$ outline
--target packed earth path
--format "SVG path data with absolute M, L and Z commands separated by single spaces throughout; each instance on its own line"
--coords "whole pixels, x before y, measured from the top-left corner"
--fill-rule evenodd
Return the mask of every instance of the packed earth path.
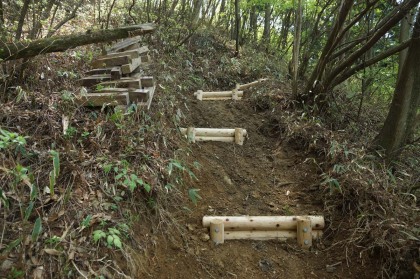
M 199 101 L 192 95 L 186 99 L 184 112 L 186 120 L 185 127 L 230 128 L 242 128 L 247 130 L 248 137 L 243 146 L 222 142 L 201 142 L 190 144 L 191 151 L 189 155 L 191 162 L 199 162 L 200 170 L 195 172 L 198 178 L 193 187 L 201 190 L 199 194 L 202 198 L 189 215 L 178 222 L 186 228 L 186 234 L 178 244 L 160 237 L 152 260 L 149 260 L 140 276 L 154 278 L 356 278 L 370 278 L 369 268 L 358 262 L 349 261 L 344 250 L 335 243 L 328 228 L 328 219 L 323 239 L 315 241 L 310 251 L 304 251 L 298 247 L 295 239 L 287 242 L 274 241 L 228 240 L 223 244 L 215 245 L 208 237 L 208 229 L 202 226 L 203 215 L 230 216 L 248 215 L 253 216 L 305 215 L 323 215 L 323 202 L 320 195 L 315 191 L 318 187 L 317 167 L 289 145 L 282 143 L 280 134 L 270 135 L 267 115 L 272 112 L 258 109 L 249 97 L 253 93 L 254 87 L 245 91 L 243 101 Z

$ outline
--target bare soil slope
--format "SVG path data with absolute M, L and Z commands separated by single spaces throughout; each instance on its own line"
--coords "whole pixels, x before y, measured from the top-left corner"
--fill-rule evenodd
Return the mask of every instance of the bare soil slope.
M 356 278 L 372 278 L 367 271 L 369 268 L 357 262 L 347 263 L 345 251 L 332 244 L 327 228 L 324 241 L 316 243 L 311 251 L 305 252 L 299 249 L 294 241 L 283 243 L 276 241 L 227 241 L 222 245 L 215 246 L 211 241 L 206 241 L 207 230 L 202 227 L 201 220 L 204 215 L 323 215 L 323 201 L 318 189 L 316 167 L 310 162 L 305 162 L 305 157 L 289 146 L 279 144 L 282 139 L 278 136 L 268 136 L 268 116 L 272 111 L 257 111 L 249 96 L 253 93 L 251 88 L 245 92 L 245 100 L 236 102 L 226 101 L 201 102 L 190 97 L 186 102 L 184 111 L 187 121 L 186 126 L 213 128 L 245 128 L 248 132 L 249 137 L 243 146 L 218 142 L 200 142 L 189 146 L 192 150 L 190 156 L 191 162 L 196 161 L 202 166 L 196 174 L 199 179 L 193 187 L 199 189 L 202 199 L 186 219 L 180 221 L 187 229 L 182 242 L 175 244 L 160 236 L 155 254 L 143 276 L 147 275 L 153 278 Z M 335 265 L 327 270 L 326 265 Z

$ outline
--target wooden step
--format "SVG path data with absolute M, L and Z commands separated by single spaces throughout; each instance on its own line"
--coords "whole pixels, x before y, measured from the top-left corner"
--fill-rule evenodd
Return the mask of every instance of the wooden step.
M 197 141 L 214 141 L 227 142 L 231 142 L 235 143 L 239 145 L 243 145 L 245 138 L 247 135 L 247 130 L 240 128 L 229 129 L 223 128 L 198 128 L 191 127 L 187 128 L 180 128 L 181 134 L 186 136 L 189 141 L 193 143 Z

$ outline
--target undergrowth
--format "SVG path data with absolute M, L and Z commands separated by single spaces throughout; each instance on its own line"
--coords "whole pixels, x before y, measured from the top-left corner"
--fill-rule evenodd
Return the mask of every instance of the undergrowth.
M 273 85 L 253 97 L 256 109 L 269 111 L 269 120 L 262 130 L 266 135 L 277 137 L 280 142 L 286 143 L 306 153 L 307 161 L 314 163 L 317 167 L 319 176 L 318 189 L 324 198 L 326 215 L 330 223 L 326 235 L 337 245 L 345 250 L 349 264 L 356 257 L 366 262 L 379 259 L 381 267 L 378 276 L 386 278 L 412 276 L 420 258 L 418 247 L 420 243 L 419 209 L 420 179 L 420 146 L 416 144 L 408 145 L 397 162 L 387 163 L 380 153 L 370 148 L 369 144 L 379 130 L 386 112 L 377 108 L 387 105 L 366 101 L 362 113 L 358 115 L 358 100 L 353 102 L 344 96 L 337 94 L 336 110 L 331 108 L 332 113 L 323 117 L 314 117 L 304 110 L 296 110 L 296 106 L 291 100 L 290 89 L 286 87 L 282 98 L 273 90 L 280 85 Z

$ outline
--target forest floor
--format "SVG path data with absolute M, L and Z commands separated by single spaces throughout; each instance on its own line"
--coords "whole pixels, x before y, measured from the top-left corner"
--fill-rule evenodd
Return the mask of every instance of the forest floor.
M 191 95 L 185 103 L 186 111 L 186 127 L 232 128 L 238 127 L 246 129 L 249 136 L 243 146 L 228 143 L 212 142 L 199 142 L 191 145 L 190 160 L 200 163 L 200 170 L 196 173 L 198 180 L 193 187 L 200 189 L 199 193 L 202 198 L 189 216 L 180 221 L 188 229 L 179 244 L 165 242 L 166 236 L 162 235 L 159 239 L 155 254 L 142 277 L 148 275 L 152 278 L 356 278 L 372 278 L 377 270 L 374 265 L 363 263 L 356 259 L 348 259 L 342 247 L 331 245 L 338 241 L 326 232 L 324 239 L 320 241 L 308 252 L 301 250 L 293 240 L 288 243 L 274 241 L 230 240 L 221 245 L 215 245 L 205 237 L 209 231 L 202 227 L 201 220 L 204 215 L 232 216 L 245 215 L 261 216 L 272 215 L 323 215 L 323 200 L 318 190 L 316 166 L 299 151 L 288 144 L 281 144 L 279 135 L 270 135 L 269 130 L 270 111 L 258 109 L 249 97 L 255 91 L 251 88 L 245 91 L 245 98 L 241 101 L 198 101 Z
M 408 232 L 418 220 L 415 201 L 397 199 L 398 185 L 384 170 L 371 171 L 372 162 L 367 160 L 364 148 L 353 148 L 365 131 L 352 132 L 334 131 L 320 120 L 295 110 L 287 80 L 285 67 L 281 62 L 254 48 L 245 49 L 238 59 L 216 34 L 195 34 L 184 46 L 171 50 L 162 34 L 144 42 L 150 46 L 153 63 L 145 67 L 145 73 L 155 78 L 157 85 L 151 109 L 122 114 L 110 109 L 87 109 L 74 104 L 71 97 L 81 91 L 77 81 L 89 67 L 90 59 L 99 53 L 97 45 L 36 58 L 22 90 L 10 93 L 9 98 L 1 108 L 0 127 L 18 133 L 28 139 L 21 155 L 16 147 L 0 155 L 0 183 L 7 186 L 2 190 L 11 202 L 0 223 L 3 232 L 0 244 L 0 278 L 129 278 L 238 278 L 373 278 L 411 269 L 416 258 L 414 240 L 401 241 L 400 231 Z M 323 238 L 315 242 L 310 251 L 301 250 L 294 239 L 287 242 L 273 241 L 229 240 L 220 245 L 214 245 L 202 225 L 204 215 L 235 216 L 324 215 L 326 222 Z M 179 134 L 179 127 L 224 128 L 242 128 L 247 130 L 248 136 L 243 146 L 219 142 L 200 142 L 191 144 Z M 242 101 L 197 101 L 192 93 L 197 90 L 230 90 L 238 83 L 247 83 L 260 78 L 270 78 L 267 82 L 245 90 Z M 55 197 L 46 191 L 52 166 L 51 149 L 60 152 L 61 170 Z M 118 229 L 123 243 L 121 250 L 93 237 L 96 231 L 107 232 Z M 122 177 L 136 174 L 149 184 L 151 191 L 137 188 L 129 193 Z M 62 117 L 69 116 L 73 134 L 62 134 Z M 190 188 L 199 189 L 200 198 L 196 205 L 187 198 Z M 365 126 L 374 131 L 374 119 L 367 114 Z M 186 168 L 167 171 L 174 162 Z M 35 220 L 43 220 L 36 234 Z M 325 178 L 336 179 L 332 187 Z M 186 169 L 192 170 L 197 179 L 193 179 Z M 383 270 L 387 268 L 401 266 L 400 270 Z M 338 121 L 348 121 L 344 114 Z M 31 197 L 37 186 L 39 194 Z

